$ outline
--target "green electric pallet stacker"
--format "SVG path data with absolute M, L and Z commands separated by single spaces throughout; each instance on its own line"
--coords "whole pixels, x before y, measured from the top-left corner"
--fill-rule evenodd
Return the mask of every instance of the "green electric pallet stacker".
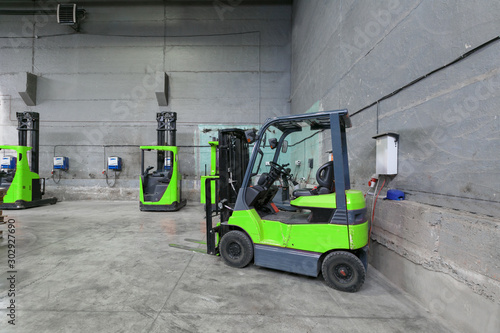
M 176 123 L 177 117 L 175 112 L 159 112 L 157 115 L 157 146 L 141 146 L 140 205 L 140 211 L 176 211 L 185 206 L 186 200 L 182 199 L 181 178 L 179 170 L 178 151 L 178 147 L 176 147 Z M 145 151 L 157 151 L 157 168 L 152 173 L 154 166 L 148 166 L 145 170 Z
M 258 133 L 244 178 L 233 208 L 224 204 L 225 198 L 216 195 L 215 215 L 223 216 L 214 228 L 212 224 L 213 205 L 206 205 L 207 233 L 207 254 L 220 254 L 228 265 L 239 268 L 247 266 L 253 259 L 254 265 L 316 277 L 321 272 L 328 286 L 343 291 L 354 292 L 360 289 L 365 280 L 367 265 L 367 249 L 369 233 L 369 223 L 366 217 L 366 204 L 362 191 L 350 189 L 346 136 L 346 129 L 352 126 L 347 110 L 337 110 L 292 116 L 275 117 L 267 120 Z M 325 151 L 332 150 L 334 160 L 321 165 L 316 175 L 318 187 L 313 189 L 299 189 L 294 191 L 290 203 L 298 211 L 281 211 L 271 202 L 279 189 L 274 183 L 282 177 L 291 178 L 287 165 L 300 156 L 304 156 L 305 142 L 308 138 L 315 140 L 309 149 L 320 149 L 321 143 Z M 208 178 L 205 184 L 206 202 L 212 202 L 212 184 L 215 180 Z M 225 210 L 230 210 L 230 214 L 221 214 Z M 275 137 L 266 141 L 269 136 Z
M 0 208 L 5 210 L 14 209 L 22 209 L 34 207 L 47 204 L 55 204 L 58 199 L 54 197 L 48 198 L 42 198 L 45 192 L 45 179 L 38 176 L 39 164 L 39 114 L 36 112 L 18 112 L 16 114 L 18 121 L 18 145 L 0 145 L 0 150 L 6 150 L 15 151 L 15 159 L 10 166 L 4 166 L 0 171 L 0 188 L 6 189 L 6 193 Z M 28 133 L 30 138 L 30 146 L 28 146 Z M 28 156 L 30 152 L 31 162 L 30 164 Z

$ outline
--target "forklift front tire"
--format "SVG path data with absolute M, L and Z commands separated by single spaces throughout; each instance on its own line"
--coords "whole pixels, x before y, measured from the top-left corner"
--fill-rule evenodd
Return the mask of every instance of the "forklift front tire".
M 338 251 L 328 254 L 324 260 L 322 266 L 322 274 L 327 285 L 335 289 L 346 292 L 355 292 L 359 290 L 363 284 L 365 279 L 366 273 L 363 263 L 356 255 L 345 251 Z
M 241 231 L 233 230 L 224 235 L 221 240 L 219 245 L 219 249 L 220 253 L 226 264 L 232 267 L 241 268 L 245 267 L 250 263 L 253 258 L 253 245 L 251 241 L 247 235 Z

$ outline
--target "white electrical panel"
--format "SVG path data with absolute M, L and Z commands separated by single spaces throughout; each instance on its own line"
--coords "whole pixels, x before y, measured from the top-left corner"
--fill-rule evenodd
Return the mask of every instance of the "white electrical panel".
M 398 149 L 399 135 L 395 133 L 385 133 L 374 136 L 373 138 L 376 139 L 376 174 L 383 175 L 396 175 L 398 171 Z

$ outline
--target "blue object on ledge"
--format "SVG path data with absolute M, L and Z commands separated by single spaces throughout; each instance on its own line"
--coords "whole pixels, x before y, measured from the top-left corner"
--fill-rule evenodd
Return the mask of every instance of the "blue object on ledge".
M 386 199 L 393 200 L 404 200 L 405 198 L 405 194 L 403 191 L 394 189 L 391 189 L 387 191 L 387 195 Z

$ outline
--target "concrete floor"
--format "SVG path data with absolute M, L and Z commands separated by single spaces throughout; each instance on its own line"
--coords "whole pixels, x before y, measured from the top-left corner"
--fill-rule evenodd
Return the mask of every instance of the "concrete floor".
M 138 202 L 81 201 L 67 202 L 21 211 L 4 211 L 16 221 L 16 326 L 7 324 L 7 238 L 0 239 L 0 332 L 226 332 L 230 331 L 257 332 L 448 332 L 457 330 L 445 326 L 390 283 L 371 266 L 365 284 L 359 292 L 354 294 L 338 292 L 325 286 L 321 277 L 312 278 L 260 268 L 252 265 L 244 269 L 234 269 L 225 265 L 221 258 L 170 247 L 170 243 L 205 247 L 185 241 L 186 238 L 204 240 L 204 220 L 202 205 L 190 204 L 179 212 L 165 213 L 139 212 Z

